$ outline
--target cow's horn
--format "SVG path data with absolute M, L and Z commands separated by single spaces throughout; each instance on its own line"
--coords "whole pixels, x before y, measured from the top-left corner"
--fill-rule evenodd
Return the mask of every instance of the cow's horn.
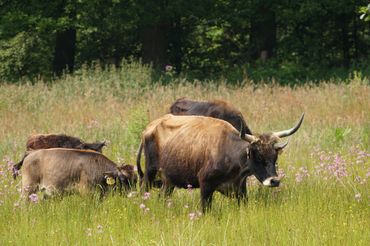
M 282 142 L 276 143 L 275 142 L 274 147 L 276 150 L 280 150 L 287 146 L 287 145 L 289 141 L 285 141 L 287 142 Z
M 249 142 L 250 143 L 256 142 L 258 139 L 258 138 L 254 136 L 249 134 L 245 134 L 245 140 Z
M 272 134 L 280 138 L 289 136 L 295 133 L 300 127 L 303 121 L 304 117 L 304 112 L 301 116 L 301 117 L 298 123 L 292 128 L 287 130 L 276 132 L 275 132 Z

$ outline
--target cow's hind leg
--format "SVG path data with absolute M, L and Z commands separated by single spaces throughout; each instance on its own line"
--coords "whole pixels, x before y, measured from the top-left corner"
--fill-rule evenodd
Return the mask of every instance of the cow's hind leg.
M 22 182 L 21 198 L 24 199 L 29 199 L 30 195 L 37 192 L 38 188 L 38 184 L 34 182 L 33 181 L 33 180 L 26 178 L 28 177 L 23 177 Z
M 151 187 L 153 186 L 155 178 L 157 173 L 158 163 L 158 157 L 157 146 L 154 140 L 149 138 L 146 142 L 145 147 L 145 167 L 144 180 L 144 184 L 141 185 L 144 186 L 145 191 L 148 192 Z

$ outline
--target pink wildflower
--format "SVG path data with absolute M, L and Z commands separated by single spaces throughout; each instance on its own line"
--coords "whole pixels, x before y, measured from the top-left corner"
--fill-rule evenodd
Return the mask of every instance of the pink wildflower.
M 151 192 L 145 192 L 143 196 L 143 200 L 148 200 L 149 199 L 151 194 L 149 193 Z
M 33 193 L 34 194 L 29 195 L 29 198 L 31 202 L 37 203 L 39 199 L 37 194 Z
M 165 71 L 168 72 L 172 71 L 173 67 L 174 66 L 168 65 L 165 66 Z
M 192 221 L 199 219 L 202 214 L 201 212 L 197 211 L 198 212 L 193 212 L 189 213 L 189 219 Z

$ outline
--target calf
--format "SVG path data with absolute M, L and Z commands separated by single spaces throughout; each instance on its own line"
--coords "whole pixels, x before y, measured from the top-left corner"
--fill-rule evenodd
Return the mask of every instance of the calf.
M 46 194 L 51 194 L 57 192 L 62 194 L 67 191 L 76 189 L 81 192 L 91 190 L 100 186 L 103 192 L 107 189 L 108 185 L 113 185 L 120 190 L 136 186 L 137 177 L 133 170 L 133 167 L 129 165 L 118 166 L 102 154 L 94 151 L 86 150 L 69 149 L 59 148 L 53 148 L 51 149 L 43 149 L 31 152 L 24 160 L 22 180 L 22 192 L 23 196 L 27 196 L 40 190 L 44 190 Z

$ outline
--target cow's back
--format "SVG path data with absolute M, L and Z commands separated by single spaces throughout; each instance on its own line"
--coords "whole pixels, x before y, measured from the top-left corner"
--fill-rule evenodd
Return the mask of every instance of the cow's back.
M 170 108 L 170 112 L 175 115 L 198 115 L 207 116 L 224 120 L 228 122 L 232 125 L 238 130 L 241 131 L 242 135 L 247 134 L 252 134 L 243 117 L 242 113 L 231 104 L 225 101 L 220 100 L 206 101 L 196 101 L 185 98 L 180 98 L 173 103 Z
M 83 142 L 80 139 L 62 134 L 37 134 L 31 136 L 27 139 L 26 148 L 28 151 L 33 150 L 43 149 L 54 148 L 75 148 Z

